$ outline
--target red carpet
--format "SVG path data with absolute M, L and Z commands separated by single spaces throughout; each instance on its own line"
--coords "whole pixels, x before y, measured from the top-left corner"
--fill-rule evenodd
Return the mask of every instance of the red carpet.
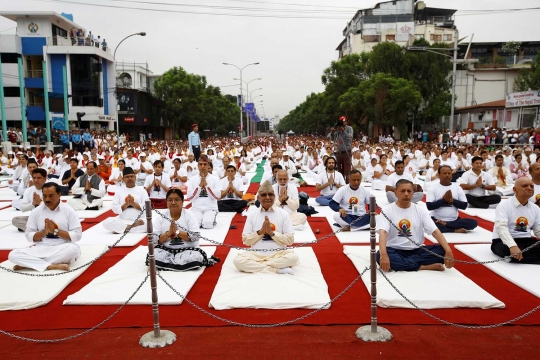
M 77 291 L 111 267 L 133 248 L 116 248 L 93 265 L 49 304 L 40 308 L 23 311 L 0 312 L 0 329 L 10 331 L 60 329 L 86 329 L 100 322 L 116 310 L 118 306 L 63 306 L 62 302 L 69 295 Z M 458 269 L 484 289 L 506 304 L 507 308 L 494 310 L 466 309 L 432 310 L 431 313 L 449 321 L 467 324 L 490 324 L 505 321 L 520 315 L 540 304 L 540 300 L 534 296 L 503 279 L 483 266 L 458 265 Z M 221 263 L 206 270 L 188 294 L 188 298 L 204 308 L 220 316 L 236 321 L 255 324 L 280 322 L 302 316 L 310 310 L 278 310 L 250 309 L 217 311 L 208 309 L 209 301 L 221 269 Z M 298 323 L 308 325 L 322 325 L 332 324 L 349 325 L 367 324 L 370 320 L 369 296 L 362 282 L 358 283 L 329 308 Z M 343 247 L 334 236 L 313 246 L 329 289 L 330 296 L 334 297 L 352 282 L 359 275 L 351 262 L 343 253 Z M 164 327 L 179 326 L 220 326 L 227 325 L 204 314 L 185 303 L 180 306 L 160 306 L 161 323 Z M 103 328 L 136 327 L 147 327 L 152 325 L 152 312 L 150 306 L 128 306 L 107 324 Z M 382 324 L 436 324 L 433 320 L 415 310 L 378 308 L 379 320 Z M 241 234 L 245 218 L 237 214 L 232 221 L 237 230 L 230 230 L 226 238 L 226 244 L 241 245 Z M 330 226 L 324 218 L 310 218 L 309 222 L 313 230 L 320 229 L 320 237 L 331 232 Z M 540 312 L 519 321 L 517 324 L 540 325 Z M 219 247 L 215 255 L 224 261 L 229 249 L 225 247 Z M 314 188 L 305 187 L 299 189 L 315 196 Z M 454 254 L 458 259 L 471 260 L 456 250 Z M 8 251 L 0 251 L 0 260 L 6 260 Z M 478 220 L 482 227 L 489 228 L 489 222 Z M 256 185 L 252 185 L 250 190 L 256 190 Z M 429 286 L 429 284 L 418 284 L 418 286 Z

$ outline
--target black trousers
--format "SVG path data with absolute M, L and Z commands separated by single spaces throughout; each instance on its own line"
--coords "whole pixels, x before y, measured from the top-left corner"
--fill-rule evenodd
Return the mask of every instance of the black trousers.
M 513 258 L 512 258 L 511 262 L 527 264 L 540 264 L 540 241 L 534 238 L 521 238 L 517 239 L 514 239 L 516 243 L 520 250 L 522 250 L 538 242 L 538 245 L 532 248 L 523 254 L 523 259 L 519 261 Z M 498 256 L 503 257 L 510 256 L 510 251 L 507 245 L 504 244 L 501 239 L 494 239 L 492 243 L 491 248 L 492 252 Z
M 468 202 L 472 207 L 485 209 L 489 208 L 490 205 L 497 204 L 501 202 L 501 196 L 497 195 L 479 196 L 474 196 L 467 194 L 466 193 L 466 197 Z
M 237 212 L 241 213 L 247 206 L 247 201 L 243 200 L 220 200 L 222 201 L 218 201 L 218 211 L 221 212 Z
M 193 145 L 192 148 L 193 153 L 196 161 L 198 162 L 199 158 L 201 154 L 201 147 L 198 145 Z

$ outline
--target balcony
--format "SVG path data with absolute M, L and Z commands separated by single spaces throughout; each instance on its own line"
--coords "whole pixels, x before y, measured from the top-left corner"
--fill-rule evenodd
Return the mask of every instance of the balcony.
M 104 58 L 110 61 L 114 61 L 110 47 L 103 48 L 101 45 L 97 46 L 91 44 L 90 42 L 83 38 L 66 38 L 57 36 L 46 38 L 47 52 L 49 54 L 93 54 Z
M 41 70 L 26 70 L 25 72 L 25 76 L 24 80 L 26 89 L 27 88 L 40 88 L 40 89 L 44 88 L 43 79 L 43 71 Z

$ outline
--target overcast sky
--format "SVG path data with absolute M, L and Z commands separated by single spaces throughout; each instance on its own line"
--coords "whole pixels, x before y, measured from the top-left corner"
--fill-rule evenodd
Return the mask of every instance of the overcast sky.
M 180 66 L 190 72 L 206 76 L 210 84 L 222 87 L 223 94 L 239 94 L 239 86 L 225 87 L 238 83 L 239 71 L 235 67 L 221 65 L 226 62 L 240 66 L 259 61 L 260 65 L 247 67 L 243 73 L 244 80 L 263 78 L 250 84 L 250 90 L 262 87 L 262 91 L 254 92 L 253 97 L 261 93 L 264 104 L 264 113 L 270 118 L 276 115 L 284 117 L 312 92 L 320 92 L 324 89 L 320 80 L 321 73 L 338 55 L 335 49 L 343 39 L 342 31 L 357 10 L 374 6 L 377 0 L 132 0 L 128 1 L 108 0 L 70 0 L 66 1 L 14 0 L 0 0 L 1 11 L 53 11 L 73 14 L 75 22 L 105 39 L 113 50 L 121 39 L 132 33 L 146 31 L 148 36 L 130 38 L 117 50 L 117 61 L 148 62 L 151 70 L 158 75 L 175 66 Z M 456 16 L 456 21 L 461 37 L 475 32 L 474 41 L 538 41 L 538 18 L 540 11 L 526 11 L 467 16 Z M 537 7 L 539 0 L 425 0 L 427 6 L 463 10 L 484 10 Z M 0 17 L 0 35 L 13 33 L 14 22 Z M 207 12 L 225 14 L 249 14 L 249 16 L 221 16 L 180 13 L 185 12 Z M 200 5 L 269 10 L 240 10 L 205 8 Z M 100 4 L 126 8 L 110 8 L 73 4 L 77 3 Z M 157 12 L 132 9 L 134 7 L 165 10 Z M 158 5 L 159 1 L 166 4 L 186 4 L 195 6 Z M 302 18 L 286 18 L 264 17 L 277 15 Z

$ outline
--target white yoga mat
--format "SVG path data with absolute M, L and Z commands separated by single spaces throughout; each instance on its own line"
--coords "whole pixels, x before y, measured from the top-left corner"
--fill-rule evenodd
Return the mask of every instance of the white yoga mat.
M 115 196 L 112 196 L 107 193 L 102 199 L 104 201 L 112 201 L 114 197 Z M 75 196 L 71 195 L 65 195 L 61 196 L 61 198 L 62 201 L 67 201 L 67 200 L 72 198 Z
M 443 235 L 449 244 L 453 244 L 476 243 L 487 243 L 491 244 L 492 240 L 492 232 L 489 231 L 479 226 L 473 230 L 472 230 L 467 233 L 444 233 Z M 438 243 L 432 235 L 425 234 L 425 237 L 432 242 L 436 244 Z
M 10 221 L 0 221 L 0 228 L 3 228 L 12 224 L 12 222 Z
M 7 208 L 11 206 L 11 202 L 0 202 L 0 210 Z
M 390 281 L 410 300 L 422 309 L 463 308 L 504 308 L 505 304 L 495 298 L 457 270 L 453 268 L 441 272 L 437 271 L 397 272 L 392 271 L 386 274 Z M 414 308 L 397 293 L 380 273 L 377 273 L 377 305 L 384 308 Z M 366 246 L 345 246 L 344 251 L 359 272 L 370 266 L 370 248 Z M 366 273 L 362 278 L 366 288 L 370 293 L 371 285 L 370 276 Z
M 310 225 L 307 221 L 306 223 L 300 230 L 300 227 L 295 227 L 294 234 L 294 243 L 297 244 L 302 244 L 313 241 L 314 240 L 318 237 L 324 236 L 320 234 L 316 235 L 315 234 L 310 226 Z
M 33 277 L 15 274 L 0 269 L 0 311 L 30 309 L 45 305 L 53 299 L 66 287 L 74 280 L 82 274 L 87 268 L 87 266 L 77 271 L 63 275 L 48 277 Z M 85 264 L 94 259 L 106 251 L 107 247 L 103 246 L 82 246 L 80 258 L 71 265 L 71 269 Z M 0 265 L 7 268 L 12 268 L 14 264 L 7 260 Z M 53 270 L 42 273 L 59 273 L 63 271 Z M 36 271 L 30 270 L 23 270 L 26 272 L 37 273 Z
M 199 229 L 201 236 L 217 242 L 223 243 L 226 237 L 233 218 L 237 214 L 230 212 L 222 212 L 217 215 L 216 220 L 216 224 L 213 229 Z M 206 240 L 201 240 L 198 245 L 216 245 Z M 240 229 L 240 234 L 243 229 L 244 228 Z
M 63 303 L 65 305 L 117 305 L 122 304 L 127 300 L 140 284 L 148 271 L 145 261 L 148 250 L 147 246 L 139 246 L 100 276 L 96 278 L 76 293 L 69 295 Z M 164 271 L 159 272 L 167 282 L 185 297 L 204 270 L 204 268 L 199 270 L 182 272 Z M 179 305 L 184 300 L 176 294 L 158 277 L 157 282 L 159 305 Z M 152 303 L 150 280 L 148 279 L 141 289 L 128 304 L 133 305 L 148 305 Z M 204 251 L 211 257 L 215 251 L 215 247 L 205 247 Z
M 316 256 L 311 247 L 306 247 L 293 250 L 298 254 L 300 265 L 293 267 L 294 275 L 287 275 L 260 273 L 254 274 L 240 272 L 232 263 L 239 250 L 231 249 L 223 265 L 221 273 L 209 303 L 209 307 L 219 310 L 241 308 L 286 309 L 300 308 L 315 309 L 326 305 L 330 300 L 328 292 L 328 287 L 321 272 Z
M 370 244 L 370 232 L 368 228 L 364 230 L 343 232 L 336 233 L 335 235 L 338 239 L 340 243 L 345 244 Z M 332 215 L 326 218 L 331 227 L 333 232 L 337 232 L 340 228 L 333 225 L 335 222 Z M 376 243 L 378 243 L 378 233 L 376 236 Z M 377 215 L 376 218 L 377 219 L 380 215 Z
M 318 210 L 318 214 L 316 214 L 310 215 L 313 217 L 328 217 L 326 216 L 331 215 L 335 212 L 328 206 L 322 206 L 317 203 L 315 199 L 316 198 L 309 198 L 308 201 L 308 205 L 313 207 L 317 212 Z
M 494 224 L 495 220 L 495 213 L 496 209 L 494 208 L 483 209 L 477 208 L 472 208 L 470 207 L 464 210 L 460 210 L 458 211 L 462 212 L 467 215 L 471 216 L 475 216 L 487 221 L 493 222 Z
M 78 244 L 81 245 L 101 245 L 112 246 L 123 234 L 115 234 L 110 231 L 105 229 L 101 223 L 98 223 L 83 232 L 82 238 Z M 137 244 L 147 236 L 146 232 L 144 233 L 134 233 L 130 232 L 124 236 L 123 240 L 115 246 L 122 247 L 133 246 Z
M 14 218 L 12 217 L 21 216 L 29 216 L 30 212 L 30 211 L 24 213 L 15 209 L 15 208 L 10 207 L 0 210 L 0 221 L 10 221 Z
M 103 207 L 99 208 L 99 210 L 84 210 L 76 211 L 77 215 L 78 215 L 79 219 L 94 219 L 102 215 L 108 211 L 111 210 L 112 202 L 108 201 L 104 201 L 103 203 Z
M 314 178 L 310 177 L 302 177 L 302 178 L 306 183 L 309 186 L 315 186 L 317 182 L 318 181 Z
M 15 226 L 11 225 L 11 221 L 9 224 L 1 229 L 0 244 L 0 250 L 11 250 L 21 248 L 25 248 L 29 247 L 33 244 L 27 240 L 24 232 L 20 232 Z
M 21 197 L 10 188 L 6 188 L 8 189 L 1 189 L 0 194 L 0 201 L 10 201 L 21 198 Z
M 540 281 L 538 277 L 538 271 L 540 268 L 538 265 L 530 264 L 508 263 L 505 261 L 500 261 L 498 262 L 484 265 L 492 271 L 512 283 L 536 296 L 540 298 Z M 499 259 L 501 259 L 491 251 L 491 244 L 474 244 L 472 245 L 456 245 L 455 248 L 476 261 L 489 261 Z

